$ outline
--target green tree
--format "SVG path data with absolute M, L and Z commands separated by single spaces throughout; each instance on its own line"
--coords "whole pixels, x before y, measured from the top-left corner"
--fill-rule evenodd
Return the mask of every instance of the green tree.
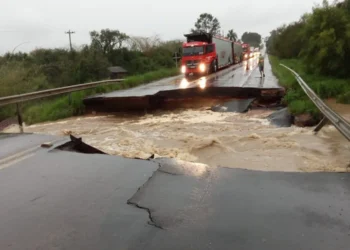
M 94 50 L 89 46 L 85 45 L 81 50 L 77 59 L 75 63 L 75 75 L 77 82 L 81 83 L 99 80 L 103 79 L 108 77 L 108 73 L 107 68 L 111 65 L 107 59 L 101 51 Z
M 268 53 L 272 54 L 281 58 L 294 58 L 298 57 L 300 53 L 304 46 L 303 31 L 305 24 L 305 19 L 302 17 L 299 22 L 294 22 L 288 25 L 284 25 L 271 32 L 269 38 L 267 42 Z
M 249 44 L 250 46 L 259 47 L 261 43 L 261 35 L 257 33 L 253 32 L 244 32 L 241 39 L 243 42 Z
M 195 32 L 199 32 L 197 31 L 207 32 L 211 34 L 215 35 L 220 33 L 220 23 L 217 18 L 208 13 L 202 13 L 200 15 L 195 23 L 195 28 L 190 31 Z
M 337 76 L 349 76 L 350 74 L 346 66 L 350 61 L 350 22 L 349 13 L 346 8 L 340 8 L 335 5 L 331 5 L 325 0 L 322 5 L 314 8 L 312 14 L 307 17 L 303 34 L 305 43 L 302 51 L 302 55 L 305 59 L 305 62 L 308 69 L 321 74 Z
M 91 45 L 96 48 L 100 48 L 103 52 L 105 54 L 109 53 L 115 49 L 120 49 L 123 45 L 125 41 L 129 38 L 126 34 L 121 32 L 118 30 L 103 29 L 99 32 L 95 31 L 91 31 L 90 33 L 91 41 Z
M 236 32 L 235 33 L 233 29 L 230 29 L 227 34 L 227 38 L 228 38 L 232 41 L 236 42 L 238 38 L 238 36 Z

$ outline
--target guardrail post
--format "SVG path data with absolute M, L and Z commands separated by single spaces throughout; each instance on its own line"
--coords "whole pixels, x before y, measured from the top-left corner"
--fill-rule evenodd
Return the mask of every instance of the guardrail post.
M 329 121 L 325 116 L 319 123 L 314 130 L 314 132 L 316 135 L 318 131 L 319 132 Z
M 341 116 L 334 111 L 323 102 L 315 93 L 304 81 L 295 71 L 288 67 L 282 64 L 279 64 L 291 72 L 292 72 L 301 87 L 305 93 L 320 111 L 324 116 L 324 117 L 314 130 L 316 134 L 319 130 L 321 130 L 323 126 L 327 124 L 328 121 L 335 126 L 340 133 L 346 138 L 350 141 L 350 123 Z
M 23 130 L 23 122 L 20 110 L 20 106 L 19 103 L 16 103 L 17 112 L 18 124 L 20 128 L 20 133 L 21 133 L 25 132 Z
M 68 96 L 69 105 L 73 104 L 72 103 L 72 100 L 71 93 L 69 93 Z

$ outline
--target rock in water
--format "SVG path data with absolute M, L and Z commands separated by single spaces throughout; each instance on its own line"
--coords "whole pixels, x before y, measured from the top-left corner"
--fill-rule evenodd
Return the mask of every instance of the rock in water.
M 303 127 L 311 127 L 317 125 L 319 121 L 314 118 L 313 117 L 312 115 L 308 114 L 303 114 L 295 116 L 294 123 L 296 126 Z
M 277 126 L 280 127 L 290 127 L 293 123 L 294 118 L 290 113 L 288 110 L 288 108 L 284 108 L 282 109 L 277 111 L 268 116 L 267 118 L 272 124 Z
M 212 111 L 217 112 L 232 112 L 243 113 L 247 112 L 251 104 L 255 99 L 253 98 L 249 98 L 251 99 L 237 99 L 223 103 L 223 104 L 216 105 L 212 107 L 211 108 Z

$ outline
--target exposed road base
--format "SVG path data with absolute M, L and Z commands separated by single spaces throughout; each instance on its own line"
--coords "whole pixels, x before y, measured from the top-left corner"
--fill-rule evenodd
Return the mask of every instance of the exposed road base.
M 130 111 L 162 109 L 185 108 L 207 99 L 212 99 L 210 100 L 218 99 L 220 100 L 237 98 L 242 99 L 249 99 L 253 98 L 262 103 L 273 103 L 280 102 L 283 97 L 285 92 L 283 88 L 271 88 L 269 89 L 237 87 L 210 87 L 204 89 L 198 88 L 194 88 L 170 90 L 160 91 L 153 95 L 141 96 L 129 96 L 125 97 L 121 96 L 117 97 L 91 97 L 84 100 L 84 103 L 88 112 L 94 111 L 103 112 L 107 112 Z

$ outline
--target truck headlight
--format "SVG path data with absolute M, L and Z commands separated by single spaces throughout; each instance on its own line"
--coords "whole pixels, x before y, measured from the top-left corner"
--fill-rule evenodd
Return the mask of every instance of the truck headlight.
M 186 71 L 186 66 L 184 64 L 181 68 L 181 73 L 185 73 Z
M 203 63 L 202 62 L 199 66 L 199 70 L 202 72 L 206 71 L 205 70 L 205 64 Z
M 247 58 L 247 54 L 246 53 L 244 57 Z

